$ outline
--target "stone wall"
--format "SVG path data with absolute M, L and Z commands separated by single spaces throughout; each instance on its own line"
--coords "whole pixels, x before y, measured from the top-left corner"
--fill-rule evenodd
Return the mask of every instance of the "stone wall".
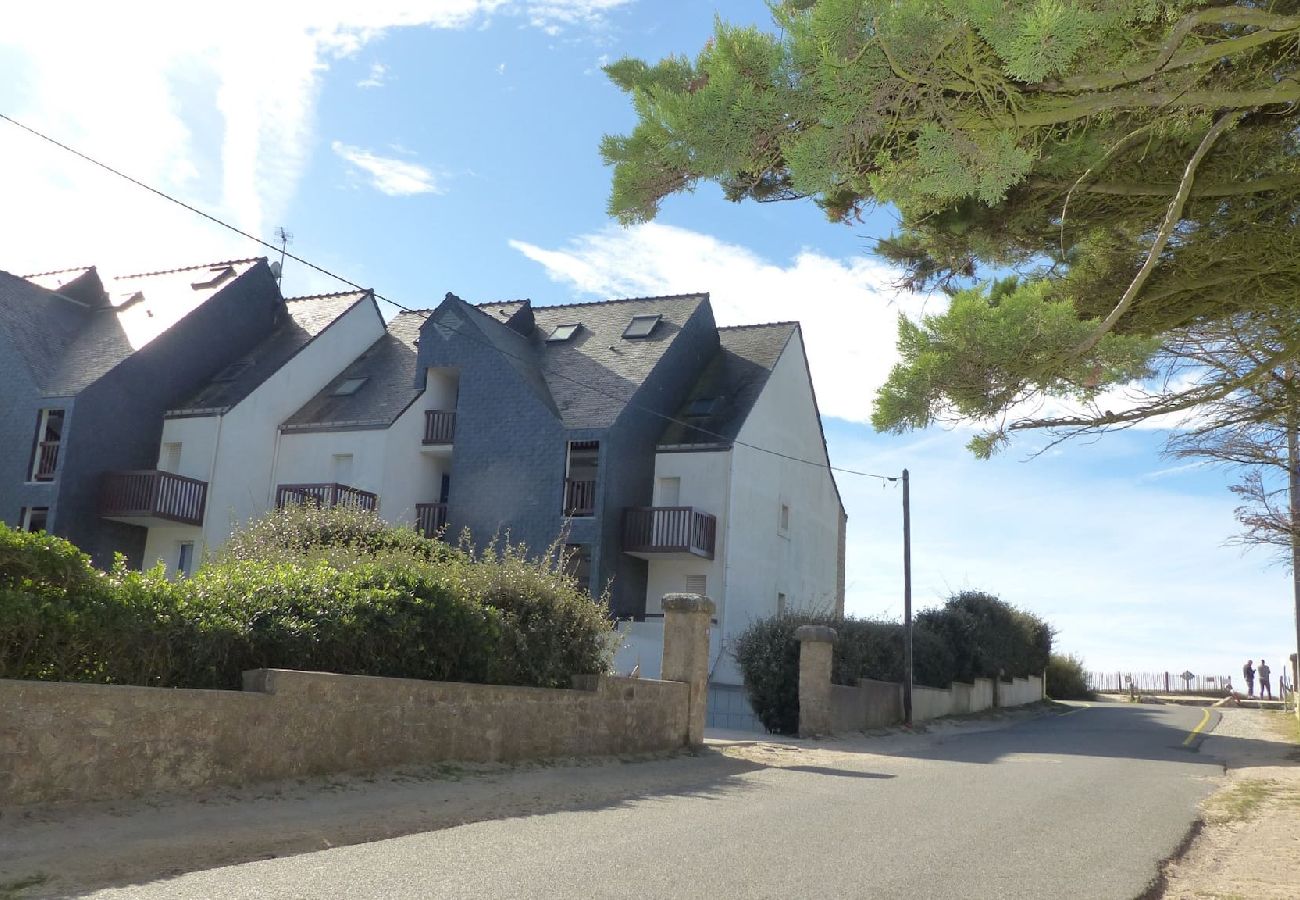
M 578 676 L 572 690 L 436 682 L 276 670 L 245 672 L 244 692 L 232 692 L 0 680 L 0 807 L 24 804 L 118 799 L 141 794 L 453 760 L 488 762 L 540 758 L 666 751 L 687 745 L 689 686 L 685 683 L 600 676 Z
M 912 692 L 913 723 L 917 723 L 945 716 L 976 713 L 992 708 L 1024 705 L 1045 699 L 1042 677 L 1032 676 L 999 683 L 996 692 L 993 679 L 976 679 L 971 683 L 955 682 L 944 690 L 914 684 Z M 828 678 L 822 688 L 829 691 L 831 734 L 843 734 L 893 725 L 904 722 L 903 685 L 896 683 L 863 679 L 855 686 L 831 685 Z M 825 733 L 813 727 L 809 734 Z M 801 708 L 801 733 L 805 730 Z M 801 680 L 801 704 L 805 690 Z

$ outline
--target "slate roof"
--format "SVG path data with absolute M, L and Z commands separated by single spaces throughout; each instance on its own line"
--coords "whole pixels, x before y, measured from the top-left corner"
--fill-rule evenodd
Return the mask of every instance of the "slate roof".
M 317 430 L 327 428 L 378 428 L 390 426 L 423 392 L 423 387 L 415 387 L 416 349 L 420 328 L 428 315 L 427 311 L 403 311 L 390 320 L 383 335 L 281 426 L 284 431 Z M 364 377 L 364 383 L 353 393 L 337 397 L 334 392 L 346 380 Z
M 0 324 L 29 368 L 35 383 L 45 396 L 66 396 L 76 394 L 164 332 L 199 305 L 253 267 L 258 259 L 230 261 L 112 279 L 103 285 L 106 304 L 98 306 L 57 292 L 41 285 L 50 284 L 64 288 L 75 283 L 84 288 L 94 269 L 79 269 L 33 276 L 34 282 L 0 271 Z M 221 279 L 208 284 L 220 272 Z
M 168 412 L 168 417 L 221 414 L 237 405 L 296 355 L 330 325 L 348 311 L 371 296 L 370 291 L 352 291 L 285 299 L 286 315 L 271 333 L 247 354 L 234 361 L 196 393 Z
M 484 333 L 492 342 L 509 345 L 504 349 L 529 360 L 529 367 L 540 377 L 559 417 L 568 428 L 598 428 L 611 426 L 639 386 L 643 384 L 685 323 L 709 299 L 705 293 L 615 300 L 548 306 L 530 306 L 536 328 L 526 340 L 505 326 L 509 320 L 517 320 L 527 301 L 490 302 L 473 308 L 498 327 L 483 326 Z M 625 339 L 622 334 L 634 316 L 656 314 L 663 317 L 647 339 Z M 558 325 L 582 325 L 571 339 L 561 342 L 545 341 Z
M 735 440 L 782 353 L 799 326 L 797 322 L 776 323 L 719 328 L 720 348 L 706 365 L 683 405 L 678 409 L 659 440 L 659 447 L 717 445 L 725 445 Z M 691 415 L 693 403 L 714 400 L 714 406 L 707 415 Z

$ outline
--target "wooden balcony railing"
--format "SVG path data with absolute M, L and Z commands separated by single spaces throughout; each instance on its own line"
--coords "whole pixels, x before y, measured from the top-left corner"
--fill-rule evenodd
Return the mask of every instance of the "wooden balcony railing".
M 566 479 L 564 497 L 564 516 L 590 516 L 594 514 L 596 490 L 596 480 L 584 480 Z
M 425 427 L 423 441 L 423 445 L 444 445 L 453 443 L 456 420 L 456 411 L 427 410 L 425 417 Z
M 623 549 L 628 552 L 641 553 L 687 553 L 711 559 L 714 555 L 716 535 L 716 517 L 696 510 L 691 507 L 632 507 L 625 510 L 623 528 Z
M 427 538 L 436 538 L 445 527 L 447 522 L 447 503 L 416 503 L 416 529 Z
M 42 441 L 37 444 L 35 467 L 34 465 L 33 481 L 50 481 L 54 480 L 58 460 L 60 441 Z
M 378 501 L 376 494 L 339 483 L 280 484 L 277 488 L 276 504 L 279 509 L 289 504 L 311 504 L 324 507 L 345 506 L 371 511 L 376 509 Z
M 106 472 L 101 483 L 99 515 L 109 518 L 154 518 L 192 525 L 202 525 L 206 498 L 207 483 L 201 480 L 157 470 Z

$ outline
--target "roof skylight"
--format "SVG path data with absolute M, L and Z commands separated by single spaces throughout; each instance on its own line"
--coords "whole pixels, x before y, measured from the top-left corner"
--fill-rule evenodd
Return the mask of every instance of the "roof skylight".
M 548 342 L 563 342 L 573 338 L 578 331 L 582 327 L 580 323 L 558 325 L 545 340 Z
M 629 324 L 623 333 L 623 338 L 645 338 L 650 336 L 662 317 L 659 313 L 650 315 L 641 315 L 633 316 Z
M 355 394 L 367 380 L 367 377 L 356 377 L 346 379 L 338 385 L 332 393 L 333 396 L 349 396 Z
M 686 411 L 685 415 L 689 417 L 706 417 L 713 414 L 717 409 L 720 403 L 721 398 L 717 397 L 700 397 L 691 401 Z

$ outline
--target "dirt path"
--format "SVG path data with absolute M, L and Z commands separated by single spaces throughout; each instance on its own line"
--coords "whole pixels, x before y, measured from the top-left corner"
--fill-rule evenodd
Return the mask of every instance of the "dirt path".
M 1183 857 L 1166 865 L 1162 900 L 1295 900 L 1300 897 L 1300 734 L 1293 714 L 1245 709 L 1225 709 L 1223 719 L 1203 750 L 1226 757 L 1226 784 L 1205 803 L 1200 831 Z

